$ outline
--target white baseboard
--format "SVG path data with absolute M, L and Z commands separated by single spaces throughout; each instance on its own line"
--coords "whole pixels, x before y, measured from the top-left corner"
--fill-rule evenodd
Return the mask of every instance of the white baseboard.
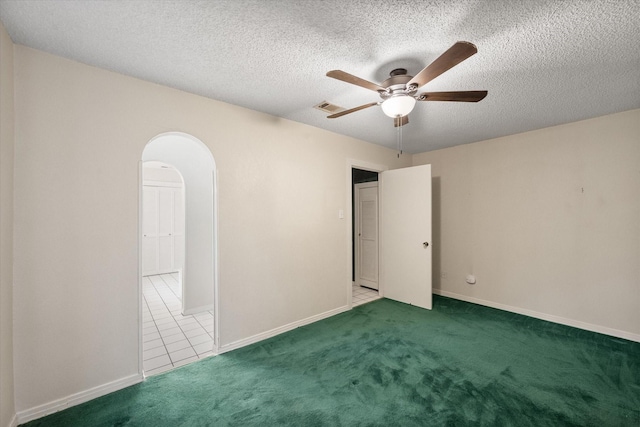
M 16 417 L 19 425 L 68 408 L 77 405 L 138 383 L 143 381 L 143 376 L 139 374 L 135 374 L 124 378 L 77 393 L 71 395 L 33 408 L 17 412 Z
M 8 425 L 8 427 L 17 427 L 18 425 L 17 416 L 18 415 L 14 414 Z
M 14 417 L 9 427 L 13 427 L 45 416 L 58 411 L 77 405 L 138 383 L 143 381 L 144 377 L 140 374 L 136 374 L 131 376 L 62 398 L 33 408 L 18 412 Z M 349 310 L 350 309 L 346 306 L 335 309 L 276 328 L 223 346 L 219 348 L 216 354 L 220 354 L 240 348 L 263 340 L 311 323 L 336 315 Z M 195 312 L 210 310 L 213 309 L 207 306 L 196 309 Z
M 549 314 L 537 312 L 532 310 L 507 305 L 464 295 L 450 292 L 435 288 L 431 291 L 435 294 L 489 307 L 537 318 L 543 320 L 594 332 L 608 335 L 636 342 L 640 342 L 640 335 L 629 332 L 592 324 Z
M 341 313 L 349 310 L 348 306 L 344 306 L 339 308 L 335 309 L 306 318 L 262 333 L 221 346 L 218 350 L 218 354 L 225 353 L 272 337 L 308 324 L 310 324 L 318 321 Z
M 188 315 L 192 315 L 200 313 L 206 311 L 212 311 L 214 310 L 214 306 L 215 305 L 211 304 L 210 305 L 202 306 L 194 308 L 187 310 L 184 311 L 183 315 L 187 316 Z

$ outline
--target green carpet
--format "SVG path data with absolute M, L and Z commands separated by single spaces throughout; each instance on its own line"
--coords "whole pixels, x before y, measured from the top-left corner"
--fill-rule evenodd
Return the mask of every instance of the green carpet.
M 381 300 L 358 307 L 350 311 L 232 352 L 200 361 L 164 374 L 149 378 L 145 382 L 26 424 L 30 426 L 379 426 L 640 426 L 640 344 L 446 298 L 434 296 L 434 310 L 428 311 L 388 300 Z

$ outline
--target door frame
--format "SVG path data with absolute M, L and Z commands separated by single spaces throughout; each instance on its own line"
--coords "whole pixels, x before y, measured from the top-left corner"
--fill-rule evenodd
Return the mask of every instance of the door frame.
M 138 283 L 138 337 L 137 341 L 138 349 L 138 373 L 144 380 L 143 357 L 143 303 L 144 299 L 142 290 L 143 274 L 142 260 L 143 260 L 142 252 L 143 236 L 143 165 L 144 161 L 140 160 L 138 162 L 138 215 L 137 240 L 138 248 L 137 253 L 138 257 L 138 261 L 137 265 L 138 269 L 137 273 Z
M 352 275 L 352 263 L 354 254 L 352 245 L 354 233 L 352 224 L 354 216 L 352 205 L 353 191 L 352 168 L 360 169 L 380 173 L 390 169 L 388 166 L 373 163 L 356 159 L 347 159 L 346 170 L 346 185 L 347 189 L 346 194 L 347 199 L 345 204 L 347 215 L 345 216 L 348 220 L 346 222 L 347 270 L 346 290 L 347 294 L 347 308 L 352 310 L 352 288 L 353 284 Z M 379 198 L 378 209 L 379 237 L 381 232 L 381 223 L 380 219 L 381 207 L 380 186 L 378 192 Z M 379 274 L 379 287 L 378 292 L 381 297 L 384 295 L 384 285 L 380 279 Z M 380 238 L 378 239 L 378 248 L 379 264 L 380 266 L 381 243 Z

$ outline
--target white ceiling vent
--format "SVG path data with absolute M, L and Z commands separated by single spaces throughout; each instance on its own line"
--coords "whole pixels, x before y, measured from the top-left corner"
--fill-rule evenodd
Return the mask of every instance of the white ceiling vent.
M 339 112 L 344 110 L 344 108 L 330 103 L 326 101 L 322 101 L 322 102 L 314 106 L 314 108 L 318 109 L 327 113 L 332 114 Z

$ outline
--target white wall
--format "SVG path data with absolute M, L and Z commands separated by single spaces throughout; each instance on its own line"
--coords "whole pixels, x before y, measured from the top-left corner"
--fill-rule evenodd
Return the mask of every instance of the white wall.
M 185 189 L 185 264 L 183 274 L 183 310 L 186 315 L 213 309 L 214 301 L 214 190 L 213 174 L 215 170 L 215 164 L 209 149 L 200 142 L 182 134 L 168 134 L 154 139 L 145 147 L 142 157 L 143 161 L 160 161 L 174 166 L 183 177 Z
M 0 22 L 0 426 L 8 426 L 14 416 L 13 341 L 13 194 L 14 151 L 14 93 L 13 70 L 13 44 L 4 27 Z
M 432 163 L 434 200 L 434 288 L 439 288 L 443 294 L 479 302 L 640 341 L 640 109 L 621 113 L 477 143 L 415 155 L 414 165 Z M 464 282 L 469 273 L 477 275 L 477 284 L 469 285 Z
M 347 209 L 347 159 L 356 159 L 393 168 L 411 165 L 409 155 L 398 160 L 394 151 L 326 131 L 76 63 L 20 46 L 15 47 L 16 105 L 14 303 L 15 396 L 17 411 L 25 411 L 117 380 L 131 378 L 138 373 L 138 164 L 147 141 L 162 132 L 181 131 L 197 137 L 211 149 L 218 169 L 219 234 L 220 338 L 222 346 L 345 306 L 350 272 L 348 220 L 338 219 L 338 209 Z

